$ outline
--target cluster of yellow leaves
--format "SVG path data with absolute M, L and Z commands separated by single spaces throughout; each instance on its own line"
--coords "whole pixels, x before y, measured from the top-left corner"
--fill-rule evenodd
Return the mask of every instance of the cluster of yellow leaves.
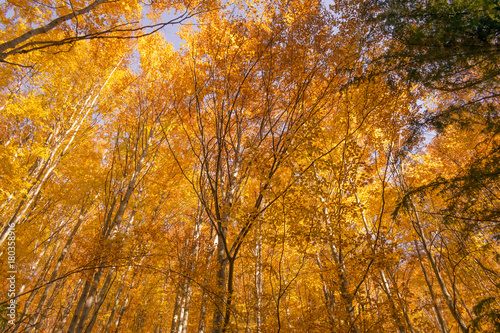
M 35 61 L 34 69 L 2 67 L 0 133 L 0 208 L 3 230 L 11 219 L 18 224 L 19 283 L 28 293 L 19 297 L 19 330 L 34 325 L 41 330 L 56 327 L 73 332 L 72 319 L 95 330 L 187 332 L 205 327 L 235 332 L 243 326 L 249 331 L 336 331 L 340 332 L 439 331 L 436 315 L 441 313 L 449 328 L 459 327 L 459 319 L 488 293 L 497 297 L 494 272 L 498 271 L 494 229 L 485 221 L 480 229 L 468 222 L 474 216 L 444 216 L 449 194 L 424 192 L 403 200 L 409 190 L 428 186 L 431 179 L 450 181 L 463 174 L 464 168 L 494 149 L 497 138 L 470 134 L 457 126 L 436 137 L 426 149 L 415 153 L 401 150 L 414 139 L 409 128 L 416 117 L 417 95 L 380 77 L 350 84 L 365 68 L 358 63 L 362 50 L 355 48 L 368 28 L 347 11 L 358 6 L 351 1 L 335 1 L 333 14 L 319 1 L 266 1 L 194 2 L 154 1 L 147 14 L 159 21 L 163 12 L 193 8 L 205 14 L 196 17 L 197 26 L 183 26 L 180 33 L 185 42 L 177 52 L 162 35 L 152 35 L 136 40 L 92 40 L 78 43 L 60 52 L 17 55 L 11 60 Z M 3 42 L 72 9 L 48 0 L 43 5 L 2 3 Z M 102 4 L 78 23 L 81 31 L 93 31 L 134 20 L 141 15 L 141 4 L 133 0 Z M 38 39 L 64 38 L 76 26 L 76 18 Z M 494 210 L 498 203 L 482 192 L 481 207 Z M 453 296 L 459 310 L 445 308 Z M 72 2 L 77 9 L 89 2 Z M 452 286 L 456 294 L 449 296 L 445 291 Z

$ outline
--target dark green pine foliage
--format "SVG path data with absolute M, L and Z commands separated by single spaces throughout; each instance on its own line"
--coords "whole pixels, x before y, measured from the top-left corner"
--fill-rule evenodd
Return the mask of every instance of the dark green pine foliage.
M 494 297 L 489 297 L 481 301 L 473 307 L 473 311 L 476 317 L 472 321 L 470 329 L 471 333 L 483 332 L 488 329 L 492 332 L 500 332 L 500 312 L 492 306 L 494 305 L 495 299 Z M 492 328 L 495 331 L 491 331 Z
M 471 88 L 485 90 L 497 85 L 500 72 L 500 8 L 498 0 L 384 0 L 370 2 L 370 16 L 376 22 L 382 33 L 394 42 L 382 58 L 386 64 L 391 64 L 403 74 L 405 79 L 413 83 L 420 83 L 430 88 L 447 91 L 453 91 Z

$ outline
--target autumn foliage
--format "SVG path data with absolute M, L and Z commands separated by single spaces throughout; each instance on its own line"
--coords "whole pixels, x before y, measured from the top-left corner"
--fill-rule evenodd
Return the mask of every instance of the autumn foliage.
M 370 1 L 261 0 L 253 1 L 84 1 L 62 2 L 46 0 L 15 3 L 8 1 L 0 5 L 0 267 L 0 329 L 6 332 L 385 332 L 500 332 L 499 155 L 497 86 L 491 83 L 486 92 L 471 88 L 440 91 L 414 81 L 407 83 L 390 61 L 379 61 L 386 50 L 404 46 L 373 32 L 377 23 L 362 16 Z M 157 28 L 176 27 L 184 42 L 177 49 Z M 177 18 L 164 22 L 163 14 L 169 11 Z M 9 293 L 12 276 L 16 277 L 14 293 Z

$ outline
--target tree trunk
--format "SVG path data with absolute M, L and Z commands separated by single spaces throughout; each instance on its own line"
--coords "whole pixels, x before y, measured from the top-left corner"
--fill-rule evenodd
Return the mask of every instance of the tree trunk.
M 6 239 L 9 231 L 9 227 L 16 226 L 22 222 L 27 211 L 34 203 L 36 198 L 40 192 L 44 185 L 58 165 L 61 159 L 68 151 L 72 145 L 80 128 L 91 111 L 96 104 L 97 100 L 102 90 L 107 84 L 109 80 L 119 65 L 119 63 L 112 71 L 100 88 L 96 92 L 84 97 L 84 99 L 75 119 L 72 119 L 68 129 L 61 133 L 57 130 L 55 135 L 50 134 L 49 138 L 54 138 L 49 155 L 45 161 L 41 162 L 37 160 L 35 168 L 37 171 L 37 175 L 34 180 L 34 185 L 30 187 L 12 215 L 9 221 L 4 224 L 0 237 L 0 246 Z
M 421 268 L 432 299 L 433 305 L 438 321 L 440 328 L 442 333 L 447 333 L 448 331 L 445 322 L 438 305 L 437 300 L 430 281 L 425 267 L 423 261 L 423 259 L 420 252 L 417 241 L 414 241 L 415 246 Z
M 220 293 L 216 296 L 215 303 L 216 308 L 214 312 L 212 332 L 215 333 L 221 333 L 223 327 L 224 313 L 226 297 L 226 271 L 227 261 L 224 243 L 226 235 L 226 228 L 223 224 L 219 222 L 218 227 L 220 231 L 217 235 L 216 260 L 217 258 L 218 267 L 216 279 L 217 279 L 217 288 Z M 223 222 L 227 223 L 228 218 Z
M 421 221 L 418 213 L 410 198 L 410 204 L 415 218 L 411 220 L 413 220 L 414 227 L 419 237 L 423 247 L 425 253 L 440 287 L 449 309 L 456 321 L 460 329 L 463 333 L 467 333 L 468 329 L 456 307 L 455 302 L 449 293 L 444 280 L 440 272 L 436 262 L 433 256 L 423 229 Z
M 188 280 L 187 279 L 184 285 L 183 302 L 182 300 L 181 307 L 179 325 L 178 333 L 185 333 L 187 332 L 188 320 L 189 316 L 190 304 L 192 293 L 192 287 Z
M 182 299 L 181 293 L 182 291 L 180 285 L 177 289 L 176 298 L 175 297 L 174 307 L 172 315 L 171 329 L 170 332 L 173 333 L 177 333 L 178 331 L 179 321 L 180 313 L 179 315 Z
M 116 294 L 115 296 L 115 300 L 112 307 L 111 312 L 105 327 L 103 331 L 106 333 L 108 333 L 115 313 L 119 302 L 120 297 L 123 291 L 123 283 L 118 289 Z
M 95 295 L 97 291 L 99 283 L 101 279 L 103 269 L 101 266 L 94 275 L 94 277 L 88 292 L 85 298 L 83 306 L 79 318 L 78 323 L 74 332 L 79 333 L 84 332 L 85 328 L 85 323 L 95 302 L 96 302 Z
M 203 289 L 201 303 L 199 321 L 197 333 L 205 333 L 206 331 L 206 321 L 207 303 L 208 295 L 205 289 Z
M 70 323 L 67 333 L 73 333 L 75 330 L 82 310 L 87 297 L 87 295 L 91 286 L 91 282 L 88 280 L 86 280 L 84 287 L 82 291 L 78 302 L 74 312 L 73 317 Z
M 115 320 L 115 324 L 116 330 L 115 328 L 115 333 L 119 333 L 120 332 L 119 329 L 121 322 L 122 319 L 125 312 L 133 297 L 130 297 L 130 292 L 128 292 L 124 302 L 118 313 L 118 317 L 116 321 Z
M 328 313 L 328 320 L 330 324 L 330 329 L 333 333 L 335 329 L 335 323 L 334 310 L 335 302 L 334 295 L 331 290 L 323 273 L 323 271 L 325 268 L 321 260 L 319 251 L 316 254 L 316 260 L 317 264 L 320 269 L 320 275 L 323 285 L 323 294 L 325 299 L 325 303 L 326 309 Z
M 56 332 L 58 333 L 62 333 L 64 327 L 66 323 L 73 306 L 74 302 L 78 295 L 78 290 L 80 290 L 82 280 L 79 280 L 76 284 L 72 294 L 71 295 L 67 300 L 66 305 L 63 309 L 62 314 L 61 312 L 60 320 L 55 321 L 60 323 L 59 324 L 53 328 L 52 333 Z M 57 320 L 59 317 L 58 315 Z
M 96 300 L 93 314 L 91 318 L 90 322 L 85 330 L 85 333 L 91 333 L 97 319 L 98 314 L 101 307 L 112 285 L 115 280 L 116 276 L 116 274 L 114 278 L 112 276 L 116 273 L 112 272 L 109 272 L 107 276 L 103 286 Z
M 405 333 L 406 331 L 405 327 L 402 322 L 399 315 L 390 287 L 383 270 L 381 270 L 380 273 L 381 280 L 382 284 L 382 288 L 384 291 L 388 299 L 390 308 L 391 308 L 391 313 L 395 322 L 399 332 L 401 333 Z
M 256 294 L 255 309 L 256 332 L 261 333 L 263 320 L 262 315 L 262 299 L 263 289 L 262 266 L 262 235 L 261 224 L 260 221 L 257 230 L 257 237 L 255 249 L 256 254 L 255 277 Z
M 398 290 L 397 284 L 395 280 L 394 279 L 393 275 L 390 270 L 388 270 L 388 274 L 391 281 L 394 287 L 395 293 L 399 303 L 402 311 L 409 330 L 411 333 L 415 332 L 413 325 L 409 316 L 405 301 L 402 298 Z
M 55 267 L 48 281 L 52 281 L 56 279 L 58 275 L 63 261 L 69 250 L 69 248 L 79 228 L 83 222 L 86 210 L 82 206 L 77 222 L 74 227 L 58 259 Z M 49 307 L 44 307 L 44 304 L 53 284 L 50 284 L 45 287 L 42 295 L 38 303 L 33 320 L 33 323 L 37 323 L 46 313 Z M 37 325 L 35 328 L 38 328 L 38 323 Z

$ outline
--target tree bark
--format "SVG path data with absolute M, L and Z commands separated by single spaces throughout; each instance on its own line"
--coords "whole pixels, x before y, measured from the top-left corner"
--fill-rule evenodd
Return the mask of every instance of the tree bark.
M 85 329 L 85 325 L 86 321 L 91 309 L 96 301 L 95 297 L 98 287 L 100 281 L 103 273 L 103 268 L 99 267 L 94 275 L 93 280 L 87 294 L 85 296 L 82 309 L 78 319 L 78 323 L 74 331 L 76 333 L 82 333 Z
M 106 324 L 103 331 L 106 333 L 108 333 L 116 311 L 119 301 L 121 295 L 123 291 L 123 283 L 118 289 L 115 296 L 115 300 L 112 307 L 110 315 Z
M 446 286 L 446 284 L 440 272 L 434 257 L 433 256 L 423 229 L 421 221 L 418 213 L 413 203 L 410 198 L 410 203 L 414 217 L 413 222 L 416 232 L 419 237 L 423 247 L 424 251 L 433 271 L 439 286 L 445 299 L 449 309 L 451 313 L 455 319 L 460 329 L 463 333 L 467 333 L 468 329 L 456 307 L 455 302 L 451 296 Z
M 261 223 L 259 222 L 257 230 L 257 238 L 255 248 L 256 255 L 255 276 L 256 295 L 255 306 L 255 312 L 256 332 L 261 333 L 262 331 L 263 318 L 262 317 L 262 299 L 263 289 L 262 266 L 262 236 Z
M 5 59 L 9 55 L 15 53 L 21 53 L 23 49 L 29 45 L 29 43 L 18 47 L 17 46 L 33 37 L 41 34 L 45 34 L 59 25 L 64 22 L 89 12 L 96 7 L 108 1 L 106 0 L 96 0 L 90 4 L 86 7 L 72 12 L 68 14 L 61 16 L 53 20 L 47 24 L 43 26 L 30 30 L 22 35 L 7 42 L 0 44 L 0 61 Z M 5 52 L 10 49 L 17 48 L 12 51 Z
M 330 326 L 331 332 L 334 332 L 336 326 L 335 323 L 334 308 L 335 304 L 335 300 L 333 292 L 331 291 L 326 279 L 322 271 L 320 272 L 320 276 L 323 284 L 322 288 L 325 301 L 325 305 L 328 313 L 328 319 Z M 325 268 L 321 260 L 319 251 L 316 254 L 316 262 L 320 270 L 326 269 Z
M 414 241 L 415 246 L 421 268 L 432 300 L 435 313 L 437 317 L 440 328 L 442 333 L 447 333 L 448 331 L 444 318 L 443 318 L 437 302 L 437 300 L 427 273 L 427 271 L 424 265 L 422 256 L 421 255 L 418 245 L 417 241 Z
M 93 314 L 89 323 L 85 330 L 85 333 L 91 333 L 97 319 L 97 316 L 102 305 L 116 277 L 115 272 L 112 271 L 108 273 L 108 274 L 105 281 L 100 293 L 99 294 L 95 302 L 95 304 Z M 115 275 L 115 277 L 112 276 Z
M 66 242 L 58 259 L 55 267 L 48 281 L 52 281 L 56 279 L 58 275 L 63 262 L 75 235 L 83 222 L 86 211 L 82 206 L 77 222 L 74 227 L 69 237 Z M 43 318 L 48 308 L 49 307 L 44 307 L 45 301 L 50 291 L 53 284 L 50 284 L 45 287 L 42 295 L 38 303 L 37 307 L 35 311 L 35 315 L 33 318 L 33 324 L 36 324 L 35 328 L 38 328 L 38 321 Z
M 224 242 L 226 235 L 226 228 L 220 221 L 218 224 L 219 232 L 216 237 L 217 237 L 216 257 L 218 265 L 217 273 L 216 277 L 217 281 L 217 287 L 220 295 L 216 295 L 216 299 L 215 303 L 216 307 L 214 314 L 212 332 L 215 333 L 221 333 L 223 328 L 224 312 L 226 300 L 226 271 L 227 261 Z M 227 216 L 225 219 L 224 223 L 228 222 L 229 217 Z

